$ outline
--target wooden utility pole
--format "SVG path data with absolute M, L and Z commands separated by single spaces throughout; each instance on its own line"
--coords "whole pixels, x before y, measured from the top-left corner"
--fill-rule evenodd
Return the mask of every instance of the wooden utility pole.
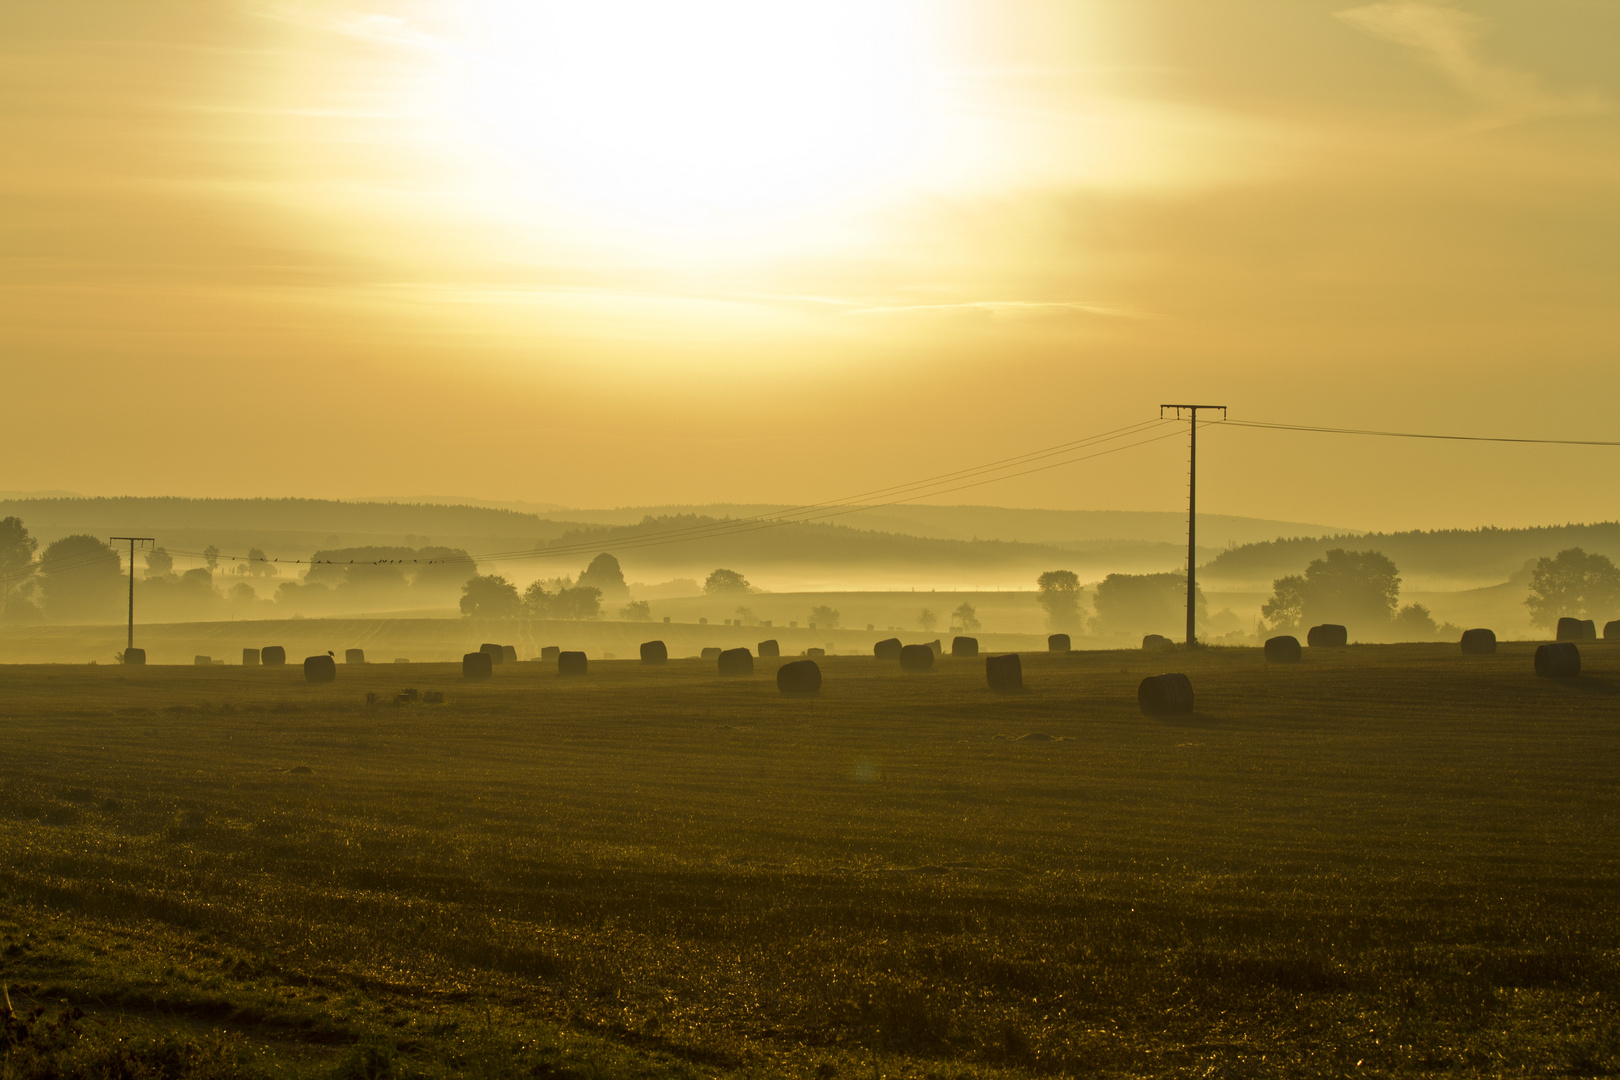
M 108 542 L 128 541 L 130 545 L 129 594 L 128 601 L 128 635 L 126 648 L 133 648 L 134 589 L 135 577 L 135 553 L 137 544 L 154 544 L 154 538 L 122 537 L 110 537 Z
M 1225 420 L 1226 410 L 1225 405 L 1189 404 L 1161 404 L 1161 418 L 1168 409 L 1176 410 L 1176 419 L 1180 419 L 1185 411 L 1190 421 L 1188 546 L 1187 567 L 1186 643 L 1189 648 L 1196 647 L 1196 586 L 1195 577 L 1196 555 L 1196 435 L 1199 409 L 1220 410 Z

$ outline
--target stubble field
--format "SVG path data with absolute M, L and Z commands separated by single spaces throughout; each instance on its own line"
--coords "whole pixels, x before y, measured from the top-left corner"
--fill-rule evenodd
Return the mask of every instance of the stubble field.
M 926 676 L 868 658 L 828 658 L 819 699 L 779 698 L 766 660 L 751 678 L 721 679 L 707 662 L 594 662 L 587 677 L 562 679 L 546 664 L 503 665 L 488 683 L 464 683 L 452 665 L 340 665 L 335 685 L 306 686 L 298 669 L 0 666 L 0 980 L 11 988 L 7 1075 L 923 1076 L 1609 1075 L 1620 1069 L 1620 646 L 1584 645 L 1586 675 L 1569 683 L 1534 678 L 1528 644 L 1467 658 L 1453 645 L 1310 650 L 1300 666 L 1267 666 L 1256 649 L 1025 656 L 1025 695 L 991 695 L 980 662 L 945 658 Z M 1141 676 L 1170 668 L 1193 677 L 1199 712 L 1175 723 L 1143 718 L 1134 699 Z M 444 704 L 390 704 L 404 687 L 444 691 Z

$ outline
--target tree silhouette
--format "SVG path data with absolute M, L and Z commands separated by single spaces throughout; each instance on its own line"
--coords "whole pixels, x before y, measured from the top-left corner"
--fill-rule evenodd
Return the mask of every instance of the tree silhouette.
M 965 632 L 971 633 L 979 630 L 981 625 L 976 613 L 976 608 L 970 602 L 964 602 L 952 612 L 952 619 Z
M 50 544 L 41 556 L 39 568 L 46 616 L 57 622 L 100 621 L 115 617 L 120 613 L 125 585 L 119 554 L 94 536 L 80 534 L 64 537 Z
M 731 592 L 750 592 L 751 586 L 741 573 L 728 569 L 715 569 L 706 579 L 703 587 L 706 594 L 713 594 Z
M 1078 628 L 1080 622 L 1079 601 L 1079 578 L 1074 572 L 1065 570 L 1043 572 L 1037 579 L 1037 601 L 1046 612 L 1048 627 L 1053 630 L 1062 631 Z
M 35 569 L 33 559 L 38 543 L 29 533 L 20 518 L 8 517 L 0 521 L 0 618 L 10 619 L 15 605 L 27 604 L 28 609 L 33 613 L 33 606 L 23 599 L 32 588 L 32 580 Z
M 459 607 L 463 615 L 468 617 L 503 618 L 516 616 L 522 612 L 522 602 L 515 587 L 504 578 L 496 575 L 475 575 L 464 583 Z
M 1533 572 L 1526 604 L 1529 608 L 1532 624 L 1546 628 L 1555 628 L 1559 617 L 1602 618 L 1620 607 L 1620 572 L 1609 558 L 1600 554 L 1589 554 L 1577 546 L 1560 552 L 1553 558 L 1539 558 Z

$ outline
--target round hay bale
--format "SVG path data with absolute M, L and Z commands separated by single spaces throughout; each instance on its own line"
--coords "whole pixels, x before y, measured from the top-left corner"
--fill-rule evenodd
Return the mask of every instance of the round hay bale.
M 335 682 L 336 676 L 336 666 L 334 658 L 330 655 L 319 655 L 306 658 L 303 665 L 306 682 L 313 683 L 326 683 Z
M 757 643 L 757 655 L 761 658 L 776 658 L 780 657 L 780 649 L 779 642 L 773 638 Z
M 515 646 L 511 645 L 504 645 L 502 648 L 504 662 L 514 663 L 517 662 L 517 652 Z
M 1612 620 L 1605 624 L 1603 632 L 1603 639 L 1607 641 L 1615 641 L 1620 640 L 1620 620 Z
M 1476 628 L 1464 631 L 1461 640 L 1461 650 L 1466 655 L 1487 655 L 1494 654 L 1497 650 L 1497 641 L 1496 636 L 1492 630 L 1487 628 Z
M 464 680 L 482 680 L 490 678 L 493 672 L 493 658 L 490 653 L 481 650 L 477 652 L 464 654 L 462 662 Z
M 556 646 L 547 646 L 542 647 L 540 659 L 543 661 L 554 661 L 558 659 L 560 655 L 560 647 Z
M 902 648 L 899 658 L 901 670 L 915 672 L 923 672 L 931 670 L 934 664 L 935 655 L 933 649 L 927 645 L 907 645 Z
M 1016 654 L 986 657 L 986 677 L 990 689 L 999 693 L 1016 693 L 1022 691 L 1023 687 L 1020 657 Z
M 1298 663 L 1302 658 L 1302 650 L 1298 639 L 1290 635 L 1283 635 L 1266 640 L 1264 647 L 1264 654 L 1267 661 L 1273 663 Z
M 824 648 L 811 647 L 806 649 L 804 655 L 808 658 L 824 658 L 826 653 Z
M 212 660 L 210 656 L 202 655 L 194 655 L 194 666 L 211 666 Z
M 255 648 L 242 648 L 242 662 L 243 666 L 258 666 L 260 663 L 260 650 Z
M 700 652 L 700 658 L 706 660 L 717 659 L 720 655 L 722 651 L 719 647 L 703 647 Z
M 1537 649 L 1534 658 L 1535 671 L 1538 676 L 1549 678 L 1574 678 L 1580 675 L 1581 659 L 1578 647 L 1574 642 L 1560 642 L 1540 645 Z
M 563 651 L 559 650 L 557 657 L 557 666 L 558 674 L 564 676 L 581 676 L 587 674 L 588 666 L 586 654 L 582 651 Z
M 1312 648 L 1335 647 L 1343 647 L 1348 645 L 1348 639 L 1347 629 L 1344 625 L 1332 624 L 1323 624 L 1309 629 L 1307 635 L 1307 645 Z
M 754 670 L 754 658 L 747 648 L 734 648 L 721 651 L 718 656 L 718 673 L 723 676 L 751 676 Z
M 819 694 L 822 682 L 820 667 L 812 660 L 807 659 L 789 662 L 778 669 L 776 679 L 780 694 L 791 696 L 807 696 Z
M 505 659 L 505 654 L 504 647 L 499 644 L 493 643 L 484 643 L 479 646 L 479 652 L 490 657 L 492 665 L 504 663 Z
M 146 654 L 144 649 L 131 647 L 125 650 L 123 654 L 123 664 L 131 666 L 142 666 L 146 664 Z
M 1157 716 L 1191 715 L 1194 707 L 1193 687 L 1187 675 L 1179 673 L 1166 673 L 1145 678 L 1139 685 L 1138 697 L 1140 709 L 1145 715 Z
M 285 648 L 280 646 L 261 647 L 260 654 L 260 663 L 265 666 L 283 666 L 286 662 L 286 655 Z
M 889 638 L 877 642 L 874 647 L 874 656 L 879 659 L 899 659 L 902 649 L 902 644 L 898 638 Z
M 943 655 L 943 647 L 940 639 L 936 639 L 928 643 L 928 647 L 933 651 L 936 657 Z
M 1144 635 L 1141 648 L 1145 651 L 1172 651 L 1175 644 L 1167 637 L 1157 634 Z
M 1570 641 L 1596 640 L 1596 630 L 1594 620 L 1586 620 L 1570 617 L 1563 617 L 1558 620 L 1556 632 L 1556 640 L 1561 642 Z
M 363 649 L 347 649 L 345 653 L 345 664 L 365 664 L 365 657 Z
M 951 649 L 952 656 L 965 657 L 976 657 L 979 653 L 979 644 L 976 638 L 961 636 L 953 638 Z
M 1049 634 L 1048 641 L 1048 651 L 1055 653 L 1067 653 L 1071 651 L 1071 640 L 1069 634 Z
M 642 643 L 640 647 L 640 659 L 643 664 L 655 665 L 664 664 L 668 661 L 668 651 L 665 643 L 659 640 Z

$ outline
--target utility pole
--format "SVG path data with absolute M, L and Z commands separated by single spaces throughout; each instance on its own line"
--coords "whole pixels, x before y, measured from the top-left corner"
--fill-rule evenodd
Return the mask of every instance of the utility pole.
M 1199 409 L 1220 410 L 1224 420 L 1227 408 L 1223 405 L 1193 404 L 1160 404 L 1162 419 L 1166 410 L 1174 409 L 1176 413 L 1175 419 L 1181 419 L 1185 411 L 1190 421 L 1188 546 L 1187 567 L 1186 644 L 1190 649 L 1197 645 L 1195 624 L 1196 610 L 1196 586 L 1195 577 L 1196 555 L 1196 435 Z
M 145 545 L 154 543 L 154 538 L 124 537 L 110 537 L 108 542 L 128 541 L 130 545 L 130 567 L 128 613 L 128 631 L 127 648 L 133 648 L 134 591 L 135 575 L 135 553 L 137 544 Z

